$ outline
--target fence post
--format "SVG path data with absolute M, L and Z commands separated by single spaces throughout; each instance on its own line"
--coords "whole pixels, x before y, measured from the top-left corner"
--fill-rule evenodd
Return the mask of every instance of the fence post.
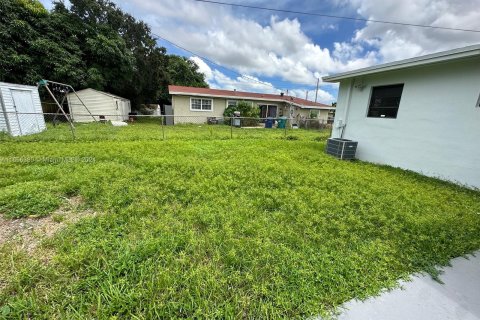
M 231 130 L 231 139 L 233 139 L 233 119 L 234 118 L 230 117 L 230 122 L 231 126 L 230 124 Z
M 72 135 L 73 141 L 77 140 L 76 139 L 75 130 L 76 130 L 75 128 L 71 123 L 70 121 L 70 127 Z
M 286 138 L 287 134 L 287 128 L 289 120 L 289 118 L 287 118 L 285 119 L 284 130 L 284 135 Z
M 165 140 L 164 124 L 164 119 L 162 115 L 160 115 L 161 122 L 162 134 L 162 139 Z
M 74 134 L 74 129 L 71 129 L 72 136 L 72 140 L 75 141 L 76 139 L 75 132 Z

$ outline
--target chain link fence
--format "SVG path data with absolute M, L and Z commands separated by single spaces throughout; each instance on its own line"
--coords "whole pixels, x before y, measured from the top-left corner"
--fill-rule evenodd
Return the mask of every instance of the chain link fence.
M 330 136 L 332 125 L 323 119 L 266 118 L 191 116 L 145 115 L 125 114 L 81 114 L 3 112 L 0 116 L 0 141 L 72 141 L 123 140 L 154 140 L 187 139 L 284 139 L 294 140 L 301 139 L 325 140 Z

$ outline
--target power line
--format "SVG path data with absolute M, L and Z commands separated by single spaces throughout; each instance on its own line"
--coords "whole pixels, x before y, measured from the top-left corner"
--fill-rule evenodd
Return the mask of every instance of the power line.
M 437 26 L 418 24 L 382 20 L 359 18 L 353 17 L 332 15 L 317 13 L 301 11 L 296 11 L 283 9 L 263 7 L 251 5 L 238 4 L 234 3 L 228 3 L 219 1 L 207 0 L 194 0 L 194 1 L 219 5 L 237 7 L 252 9 L 262 10 L 303 15 L 316 16 L 328 18 L 341 19 L 352 20 L 357 21 L 377 23 L 396 25 L 425 28 L 446 30 L 451 31 L 456 31 L 469 32 L 480 33 L 480 30 L 472 29 L 453 28 L 449 27 Z
M 279 90 L 274 85 L 256 79 L 250 76 L 242 74 L 234 70 L 221 65 L 208 58 L 198 54 L 180 45 L 175 43 L 168 39 L 164 37 L 154 33 L 152 33 L 152 35 L 159 39 L 163 40 L 173 45 L 174 46 L 179 48 L 195 56 L 197 56 L 205 61 L 206 61 L 212 64 L 230 71 L 231 72 L 247 80 L 256 82 L 257 83 L 274 88 L 275 90 Z

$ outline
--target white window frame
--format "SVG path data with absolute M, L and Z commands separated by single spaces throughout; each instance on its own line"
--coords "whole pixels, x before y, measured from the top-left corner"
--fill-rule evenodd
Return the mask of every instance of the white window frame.
M 208 98 L 196 97 L 190 97 L 190 111 L 197 112 L 213 112 L 213 99 Z M 200 104 L 200 108 L 202 109 L 193 109 L 192 107 L 192 103 L 193 99 L 196 99 L 201 101 Z M 210 109 L 203 109 L 203 101 L 207 101 L 206 100 L 210 101 Z

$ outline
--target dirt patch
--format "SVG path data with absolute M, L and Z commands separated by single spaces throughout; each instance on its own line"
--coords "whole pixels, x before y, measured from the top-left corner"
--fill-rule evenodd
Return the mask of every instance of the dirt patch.
M 74 223 L 87 216 L 95 216 L 97 213 L 91 210 L 82 210 L 81 207 L 84 201 L 79 197 L 67 198 L 65 204 L 58 209 L 49 216 L 40 218 L 30 218 L 6 219 L 0 215 L 0 246 L 7 243 L 13 244 L 15 248 L 31 254 L 37 249 L 42 240 L 51 237 L 59 230 L 69 224 Z

